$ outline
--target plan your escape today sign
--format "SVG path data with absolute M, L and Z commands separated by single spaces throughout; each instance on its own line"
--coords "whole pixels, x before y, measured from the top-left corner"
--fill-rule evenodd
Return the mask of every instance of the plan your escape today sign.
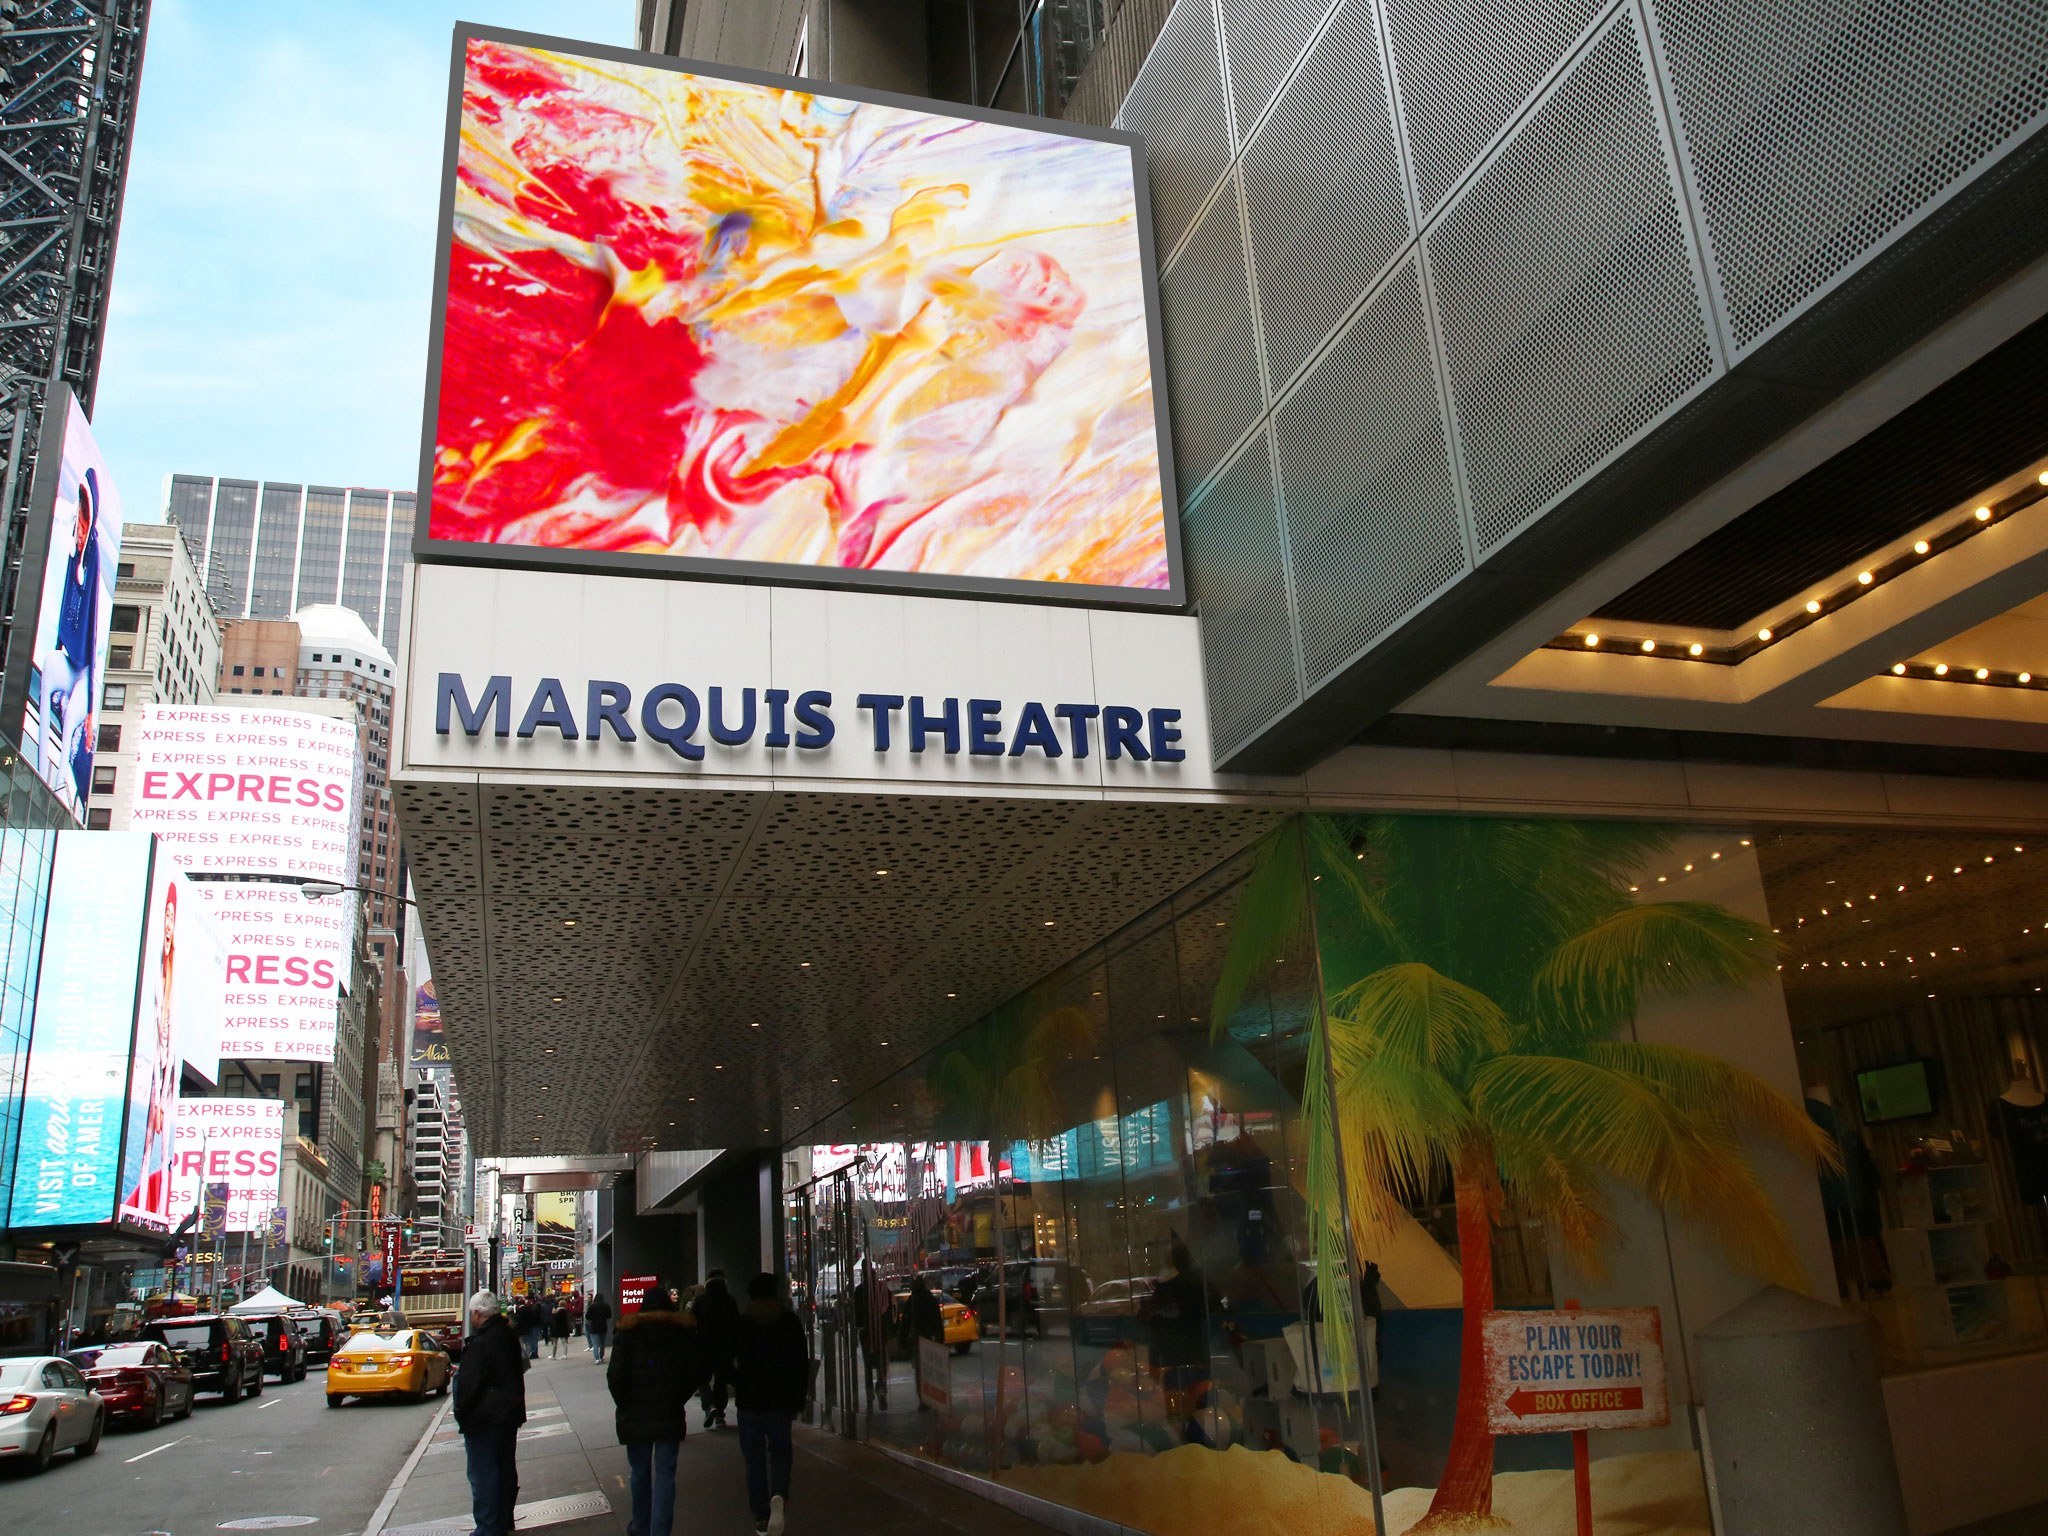
M 1497 1435 L 1658 1427 L 1670 1422 L 1660 1315 L 1656 1308 L 1488 1312 L 1482 1322 L 1489 1430 Z

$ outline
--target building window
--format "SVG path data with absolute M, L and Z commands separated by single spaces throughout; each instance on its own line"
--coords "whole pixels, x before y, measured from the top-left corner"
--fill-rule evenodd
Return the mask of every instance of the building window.
M 92 807 L 87 810 L 86 826 L 88 830 L 111 830 L 111 809 L 107 807 Z
M 133 650 L 131 646 L 110 646 L 108 654 L 108 664 L 110 669 L 129 669 L 132 665 Z
M 92 792 L 96 794 L 111 793 L 115 786 L 116 770 L 113 766 L 98 766 L 93 769 L 92 782 Z
M 261 1074 L 258 1078 L 259 1088 L 262 1094 L 268 1097 L 276 1097 L 278 1094 L 280 1079 L 277 1074 Z
M 118 752 L 121 748 L 121 727 L 117 725 L 100 725 L 97 732 L 96 750 L 100 752 Z
M 231 669 L 231 675 L 239 677 L 245 675 L 245 667 L 241 664 L 234 664 Z
M 132 578 L 135 572 L 135 565 L 131 562 L 117 562 L 117 580 Z
M 110 631 L 117 633 L 135 633 L 139 627 L 139 608 L 134 605 L 117 605 L 111 608 Z
M 111 682 L 106 684 L 103 690 L 102 703 L 104 709 L 111 711 L 118 711 L 125 708 L 126 700 L 126 685 Z

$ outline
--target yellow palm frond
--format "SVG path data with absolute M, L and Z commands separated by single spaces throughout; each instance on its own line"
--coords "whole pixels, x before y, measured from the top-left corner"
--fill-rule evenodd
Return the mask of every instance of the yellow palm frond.
M 1354 1058 L 1393 1059 L 1413 1065 L 1427 1066 L 1452 1078 L 1462 1077 L 1474 1062 L 1510 1047 L 1511 1033 L 1506 1015 L 1493 999 L 1419 961 L 1384 966 L 1330 999 L 1335 1055 L 1340 1079 Z
M 1818 1127 L 1800 1106 L 1756 1075 L 1722 1059 L 1679 1046 L 1622 1040 L 1593 1042 L 1583 1049 L 1588 1061 L 1646 1079 L 1683 1114 L 1697 1121 L 1723 1121 L 1738 1130 L 1756 1133 L 1819 1167 L 1840 1167 L 1840 1152 L 1832 1138 Z
M 1644 998 L 1743 985 L 1767 974 L 1776 952 L 1768 929 L 1722 907 L 1701 902 L 1666 902 L 1624 906 L 1564 939 L 1541 964 L 1532 979 L 1532 1012 L 1553 1030 L 1560 1027 L 1583 1036 L 1604 1034 L 1633 1017 Z

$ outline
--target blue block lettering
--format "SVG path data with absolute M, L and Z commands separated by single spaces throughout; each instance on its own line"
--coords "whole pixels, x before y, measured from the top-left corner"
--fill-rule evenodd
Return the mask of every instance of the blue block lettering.
M 1147 761 L 1150 755 L 1140 736 L 1145 717 L 1137 710 L 1126 706 L 1106 706 L 1102 711 L 1103 733 L 1106 757 L 1113 762 L 1127 753 L 1134 761 Z
M 920 753 L 924 750 L 927 737 L 935 732 L 943 736 L 946 755 L 957 755 L 960 749 L 961 737 L 959 699 L 950 697 L 944 700 L 944 708 L 938 714 L 927 714 L 923 696 L 912 696 L 909 700 L 908 718 L 911 753 Z
M 622 683 L 603 680 L 593 680 L 588 683 L 585 736 L 593 742 L 601 741 L 603 728 L 608 724 L 622 742 L 634 742 L 637 738 L 630 721 L 631 690 Z
M 1064 755 L 1051 719 L 1042 703 L 1028 700 L 1021 708 L 1017 729 L 1008 749 L 1008 756 L 1021 756 L 1028 747 L 1036 747 L 1049 758 L 1057 758 Z
M 702 715 L 697 695 L 688 687 L 673 683 L 663 683 L 648 691 L 641 703 L 641 727 L 650 737 L 661 742 L 685 760 L 695 762 L 704 759 L 706 748 L 692 740 L 701 722 Z M 661 706 L 670 701 L 678 702 L 684 712 L 680 725 L 669 725 L 660 715 Z
M 482 732 L 486 711 L 490 711 L 493 719 L 492 735 L 502 738 L 510 734 L 510 696 L 511 680 L 508 675 L 495 675 L 489 678 L 481 697 L 472 705 L 463 682 L 458 674 L 444 672 L 437 675 L 436 734 L 449 735 L 451 726 L 451 710 L 459 717 L 464 735 L 475 736 Z
M 1001 756 L 1005 752 L 1001 737 L 1000 701 L 985 699 L 970 699 L 967 706 L 969 755 Z
M 1147 716 L 1152 759 L 1162 763 L 1177 763 L 1186 760 L 1186 750 L 1178 745 L 1182 734 L 1178 723 L 1181 716 L 1181 710 L 1160 708 L 1149 711 Z
M 798 724 L 805 728 L 797 734 L 795 744 L 800 749 L 809 750 L 823 749 L 831 743 L 836 733 L 836 727 L 828 712 L 831 702 L 831 693 L 812 689 L 797 696 L 794 709 Z
M 556 728 L 566 740 L 579 739 L 578 727 L 561 681 L 551 676 L 540 680 L 516 733 L 520 739 L 531 739 L 537 728 L 544 725 Z
M 768 728 L 763 738 L 765 746 L 772 749 L 787 748 L 790 744 L 790 736 L 787 728 L 786 709 L 789 693 L 787 689 L 772 688 L 765 690 L 764 695 L 768 710 Z
M 902 695 L 864 693 L 857 696 L 857 706 L 860 710 L 872 713 L 874 750 L 878 752 L 888 752 L 891 742 L 891 721 L 894 714 L 904 706 L 905 700 Z
M 1088 722 L 1099 714 L 1098 706 L 1091 704 L 1057 704 L 1053 713 L 1067 722 L 1072 743 L 1073 754 L 1077 760 L 1087 758 L 1090 754 Z
M 757 721 L 756 692 L 750 687 L 742 690 L 741 722 L 738 726 L 728 726 L 724 719 L 723 701 L 724 689 L 714 685 L 709 691 L 709 730 L 713 739 L 723 745 L 734 746 L 743 745 L 753 737 Z

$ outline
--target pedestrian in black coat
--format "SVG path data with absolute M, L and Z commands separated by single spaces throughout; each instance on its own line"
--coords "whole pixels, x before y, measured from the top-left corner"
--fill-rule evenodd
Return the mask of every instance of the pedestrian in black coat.
M 712 1369 L 703 1388 L 704 1425 L 707 1429 L 724 1426 L 731 1378 L 730 1365 L 740 1306 L 730 1293 L 722 1270 L 715 1269 L 710 1272 L 702 1292 L 689 1308 L 700 1328 L 704 1351 Z
M 607 1386 L 615 1403 L 615 1430 L 628 1455 L 631 1499 L 630 1536 L 670 1536 L 674 1514 L 675 1472 L 680 1443 L 687 1435 L 687 1402 L 707 1374 L 698 1321 L 674 1309 L 665 1291 L 650 1287 L 637 1314 L 620 1321 L 607 1371 Z
M 811 1364 L 804 1330 L 787 1303 L 786 1287 L 777 1275 L 763 1272 L 748 1283 L 748 1305 L 735 1324 L 733 1364 L 739 1435 L 757 1536 L 782 1536 L 791 1472 L 793 1419 L 803 1410 L 810 1394 Z
M 517 1495 L 516 1435 L 526 1418 L 524 1380 L 527 1363 L 519 1340 L 503 1315 L 500 1300 L 490 1291 L 479 1291 L 469 1301 L 471 1332 L 465 1343 L 453 1393 L 453 1414 L 464 1440 L 476 1536 L 511 1536 Z

